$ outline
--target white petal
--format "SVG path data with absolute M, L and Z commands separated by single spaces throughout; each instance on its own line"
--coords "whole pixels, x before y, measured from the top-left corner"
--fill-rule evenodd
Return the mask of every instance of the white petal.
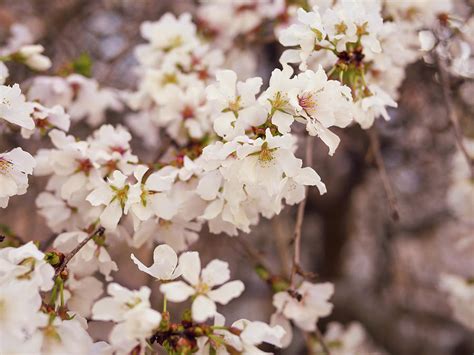
M 201 277 L 203 282 L 208 285 L 212 287 L 213 286 L 222 284 L 230 279 L 230 273 L 228 263 L 217 259 L 213 259 L 204 269 L 203 268 Z
M 112 203 L 105 208 L 100 217 L 100 221 L 103 227 L 111 231 L 115 230 L 122 216 L 122 209 L 119 202 L 117 201 L 113 201 Z
M 225 284 L 217 289 L 208 292 L 208 296 L 213 300 L 221 304 L 226 304 L 233 299 L 239 297 L 245 288 L 243 282 L 239 281 L 240 280 L 236 280 Z
M 212 300 L 205 296 L 199 295 L 194 301 L 192 305 L 192 317 L 194 321 L 199 322 L 204 322 L 209 318 L 214 316 L 216 312 L 216 304 Z
M 173 274 L 177 266 L 178 258 L 176 254 L 172 248 L 165 244 L 156 247 L 154 251 L 153 257 L 154 263 L 149 267 L 147 267 L 142 263 L 132 254 L 131 255 L 132 260 L 138 267 L 142 271 L 158 279 L 163 280 L 168 280 L 173 279 L 179 276 Z
M 213 200 L 217 197 L 218 191 L 221 186 L 222 176 L 219 170 L 214 171 L 210 172 L 203 176 L 200 180 L 196 189 L 197 194 L 203 199 L 207 201 Z
M 166 283 L 160 286 L 160 290 L 167 298 L 169 300 L 173 302 L 183 302 L 191 296 L 195 294 L 195 290 L 183 281 L 176 281 L 172 282 Z
M 187 252 L 180 255 L 179 261 L 179 269 L 182 274 L 183 278 L 187 281 L 192 285 L 197 285 L 199 281 L 199 277 L 201 270 L 201 264 L 198 252 Z
M 280 133 L 284 134 L 290 132 L 290 127 L 294 120 L 293 116 L 289 114 L 280 111 L 276 111 L 273 116 L 272 119 L 272 123 L 276 125 L 277 126 Z

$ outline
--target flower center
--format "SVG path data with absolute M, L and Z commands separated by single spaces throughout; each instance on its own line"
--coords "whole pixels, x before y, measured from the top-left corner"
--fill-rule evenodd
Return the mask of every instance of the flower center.
M 169 84 L 176 84 L 178 83 L 178 79 L 176 74 L 172 73 L 165 73 L 163 76 L 161 83 L 164 87 L 165 86 Z
M 169 228 L 172 224 L 172 222 L 168 220 L 162 219 L 160 219 L 158 223 L 159 223 L 160 227 L 167 228 Z
M 114 199 L 118 199 L 119 202 L 123 210 L 123 208 L 124 208 L 128 198 L 129 185 L 125 185 L 124 187 L 120 189 L 114 186 L 111 186 L 112 190 L 115 192 L 115 196 Z
M 300 96 L 298 96 L 298 100 L 299 104 L 305 111 L 314 110 L 316 106 L 316 102 L 312 94 L 313 93 L 304 93 Z
M 196 286 L 196 292 L 199 294 L 205 294 L 209 292 L 210 291 L 210 287 L 205 283 L 201 282 Z
M 0 158 L 0 173 L 5 175 L 6 174 L 7 174 L 13 165 L 11 162 L 1 157 Z
M 141 299 L 138 297 L 136 297 L 134 298 L 128 302 L 125 303 L 126 307 L 131 309 L 135 307 L 136 306 L 141 303 Z
M 77 159 L 78 166 L 77 171 L 79 171 L 84 172 L 87 176 L 90 172 L 90 171 L 93 167 L 92 162 L 88 159 Z
M 343 34 L 345 33 L 347 29 L 347 25 L 343 22 L 340 23 L 335 25 L 336 34 Z
M 182 116 L 184 120 L 190 119 L 195 117 L 194 112 L 194 111 L 192 107 L 190 106 L 185 106 L 181 113 Z
M 175 35 L 177 36 L 172 37 L 169 42 L 169 45 L 164 48 L 163 50 L 166 52 L 168 52 L 181 46 L 184 42 L 181 36 L 179 35 Z
M 113 146 L 109 147 L 109 148 L 111 152 L 116 152 L 120 154 L 120 155 L 124 155 L 127 150 L 126 148 L 119 146 Z
M 231 112 L 236 116 L 234 117 L 238 117 L 238 111 L 242 109 L 241 104 L 241 98 L 239 95 L 234 101 L 230 101 L 228 107 L 222 111 L 225 112 Z

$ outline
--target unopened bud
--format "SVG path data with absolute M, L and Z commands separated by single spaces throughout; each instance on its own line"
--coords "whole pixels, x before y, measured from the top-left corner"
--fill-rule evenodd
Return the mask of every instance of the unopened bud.
M 50 251 L 45 254 L 45 261 L 54 267 L 58 266 L 59 265 L 63 262 L 64 258 L 64 254 L 61 253 L 56 251 Z
M 60 276 L 62 280 L 67 280 L 69 276 L 69 273 L 67 269 L 64 269 L 64 271 L 63 269 L 59 275 Z

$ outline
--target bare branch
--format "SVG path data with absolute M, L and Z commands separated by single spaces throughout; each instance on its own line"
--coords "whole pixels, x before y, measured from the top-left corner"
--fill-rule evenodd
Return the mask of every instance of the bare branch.
M 378 135 L 374 124 L 374 126 L 368 130 L 368 133 L 370 141 L 370 147 L 378 169 L 380 177 L 382 181 L 389 204 L 390 209 L 392 218 L 396 221 L 398 221 L 400 217 L 397 199 L 393 189 L 392 184 L 388 175 L 386 169 L 382 154 L 380 148 L 380 143 Z
M 309 188 L 305 187 L 305 198 L 299 203 L 298 207 L 293 240 L 294 244 L 294 248 L 293 263 L 290 280 L 290 287 L 294 288 L 295 278 L 297 271 L 301 269 L 300 267 L 301 255 L 301 238 L 302 228 L 304 217 L 304 213 L 307 199 L 308 189 Z M 313 139 L 311 136 L 307 136 L 306 140 L 305 163 L 308 166 L 312 167 L 313 157 Z
M 271 269 L 271 268 L 267 262 L 258 251 L 256 251 L 254 247 L 244 238 L 246 237 L 237 237 L 239 238 L 235 238 L 235 239 L 242 247 L 245 252 L 249 257 L 249 258 L 253 260 L 256 266 L 261 266 L 268 271 L 272 270 Z
M 446 68 L 446 61 L 437 54 L 434 54 L 436 60 L 437 66 L 438 71 L 440 76 L 440 81 L 442 88 L 443 96 L 446 106 L 446 110 L 450 121 L 452 126 L 458 148 L 462 153 L 465 158 L 471 173 L 471 177 L 474 178 L 474 158 L 470 156 L 464 144 L 463 140 L 463 136 L 456 111 L 454 105 L 452 98 L 451 91 L 449 74 Z

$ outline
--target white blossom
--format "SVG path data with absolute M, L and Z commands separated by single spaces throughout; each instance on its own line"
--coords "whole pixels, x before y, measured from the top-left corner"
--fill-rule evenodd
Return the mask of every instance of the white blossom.
M 442 274 L 440 281 L 440 288 L 448 294 L 448 302 L 452 309 L 455 317 L 458 321 L 470 329 L 474 329 L 474 310 L 472 306 L 474 299 L 474 283 L 457 275 L 449 274 Z
M 17 148 L 5 153 L 0 153 L 0 207 L 3 208 L 7 207 L 9 198 L 16 195 L 21 195 L 26 193 L 28 185 L 28 175 L 32 174 L 34 168 L 36 164 L 35 159 L 28 153 L 19 148 Z
M 161 321 L 161 314 L 150 308 L 149 297 L 151 292 L 148 287 L 143 287 L 136 291 L 129 290 L 115 283 L 110 283 L 107 290 L 110 296 L 102 299 L 95 303 L 92 310 L 93 319 L 105 321 L 113 321 L 116 323 L 110 335 L 110 343 L 114 349 L 119 354 L 128 354 L 135 346 L 140 345 L 144 346 L 146 341 L 152 334 L 153 329 L 157 328 Z
M 147 267 L 141 262 L 136 258 L 134 254 L 131 254 L 131 258 L 137 266 L 139 270 L 148 274 L 159 280 L 171 280 L 175 279 L 181 275 L 181 271 L 178 265 L 178 257 L 176 253 L 170 246 L 164 244 L 158 246 L 154 249 L 153 256 L 153 264 L 149 267 Z
M 227 263 L 217 259 L 211 261 L 205 268 L 201 270 L 201 262 L 197 252 L 182 254 L 179 259 L 180 270 L 184 279 L 188 283 L 181 281 L 174 281 L 160 285 L 160 290 L 171 302 L 182 302 L 192 296 L 195 296 L 192 305 L 192 317 L 197 322 L 203 322 L 216 314 L 216 303 L 226 304 L 231 300 L 239 296 L 244 291 L 244 284 L 240 281 L 235 281 L 227 282 L 230 278 L 230 274 Z
M 35 126 L 33 119 L 31 116 L 34 109 L 33 103 L 27 102 L 24 95 L 22 94 L 18 84 L 14 84 L 13 86 L 0 85 L 0 117 L 8 122 L 27 129 L 33 129 Z
M 93 206 L 106 205 L 100 216 L 100 222 L 106 229 L 115 230 L 123 214 L 127 214 L 130 206 L 128 199 L 130 185 L 127 181 L 127 176 L 116 170 L 106 182 L 101 179 L 96 179 L 96 186 L 86 198 Z
M 294 295 L 287 291 L 282 291 L 275 294 L 273 298 L 273 304 L 279 313 L 283 314 L 287 318 L 292 321 L 300 328 L 306 331 L 314 331 L 316 328 L 316 323 L 320 317 L 324 317 L 330 314 L 332 309 L 332 304 L 328 302 L 334 291 L 334 287 L 331 283 L 314 284 L 304 281 L 295 291 Z

